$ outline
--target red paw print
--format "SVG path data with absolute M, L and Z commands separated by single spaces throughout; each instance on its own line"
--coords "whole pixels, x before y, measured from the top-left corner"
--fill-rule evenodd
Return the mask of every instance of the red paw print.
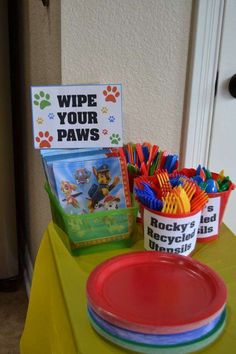
M 42 148 L 50 148 L 51 146 L 50 142 L 54 139 L 53 138 L 49 133 L 47 130 L 44 134 L 41 130 L 38 134 L 38 135 L 39 136 L 34 139 L 39 143 L 39 147 Z
M 102 132 L 105 136 L 106 135 L 108 134 L 108 130 L 107 129 L 103 129 Z
M 110 87 L 112 86 L 107 86 L 107 89 L 103 91 L 103 95 L 106 97 L 105 100 L 105 101 L 109 101 L 115 103 L 116 103 L 116 97 L 117 99 L 120 95 L 119 91 L 118 91 L 116 86 Z

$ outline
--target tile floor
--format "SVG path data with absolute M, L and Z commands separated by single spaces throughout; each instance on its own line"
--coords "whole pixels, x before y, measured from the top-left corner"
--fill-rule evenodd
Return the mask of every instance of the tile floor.
M 19 354 L 19 343 L 20 337 L 22 333 L 27 310 L 28 300 L 23 284 L 18 291 L 14 292 L 0 292 L 0 354 Z

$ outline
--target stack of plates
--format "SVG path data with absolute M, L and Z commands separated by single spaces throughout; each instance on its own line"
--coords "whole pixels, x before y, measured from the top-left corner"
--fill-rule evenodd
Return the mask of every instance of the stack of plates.
M 93 327 L 101 336 L 122 347 L 142 353 L 159 353 L 163 354 L 174 353 L 189 353 L 202 348 L 210 344 L 220 335 L 224 328 L 226 315 L 225 310 L 227 294 L 225 284 L 217 274 L 208 267 L 191 258 L 178 255 L 158 252 L 136 252 L 115 257 L 103 263 L 94 269 L 87 282 L 88 316 Z

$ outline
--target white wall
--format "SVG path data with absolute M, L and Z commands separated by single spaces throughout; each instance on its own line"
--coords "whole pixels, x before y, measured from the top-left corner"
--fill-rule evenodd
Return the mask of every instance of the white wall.
M 61 17 L 62 35 L 61 39 L 62 53 L 62 83 L 122 83 L 124 98 L 123 102 L 124 117 L 125 141 L 141 141 L 147 140 L 158 143 L 162 149 L 179 152 L 180 148 L 181 132 L 185 83 L 190 27 L 191 10 L 192 4 L 191 0 L 65 0 L 61 0 Z

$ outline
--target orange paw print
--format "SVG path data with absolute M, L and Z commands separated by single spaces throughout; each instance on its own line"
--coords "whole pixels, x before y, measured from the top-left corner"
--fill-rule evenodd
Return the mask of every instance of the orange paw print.
M 105 96 L 105 101 L 116 103 L 116 97 L 117 99 L 120 95 L 119 91 L 118 91 L 116 86 L 110 87 L 112 86 L 107 86 L 107 89 L 103 91 L 103 95 Z
M 107 129 L 103 129 L 102 132 L 105 136 L 106 135 L 108 134 L 108 130 Z
M 53 138 L 49 133 L 47 130 L 44 134 L 41 130 L 38 134 L 38 136 L 34 139 L 39 143 L 39 147 L 42 148 L 50 148 L 51 146 L 50 142 L 54 139 Z

